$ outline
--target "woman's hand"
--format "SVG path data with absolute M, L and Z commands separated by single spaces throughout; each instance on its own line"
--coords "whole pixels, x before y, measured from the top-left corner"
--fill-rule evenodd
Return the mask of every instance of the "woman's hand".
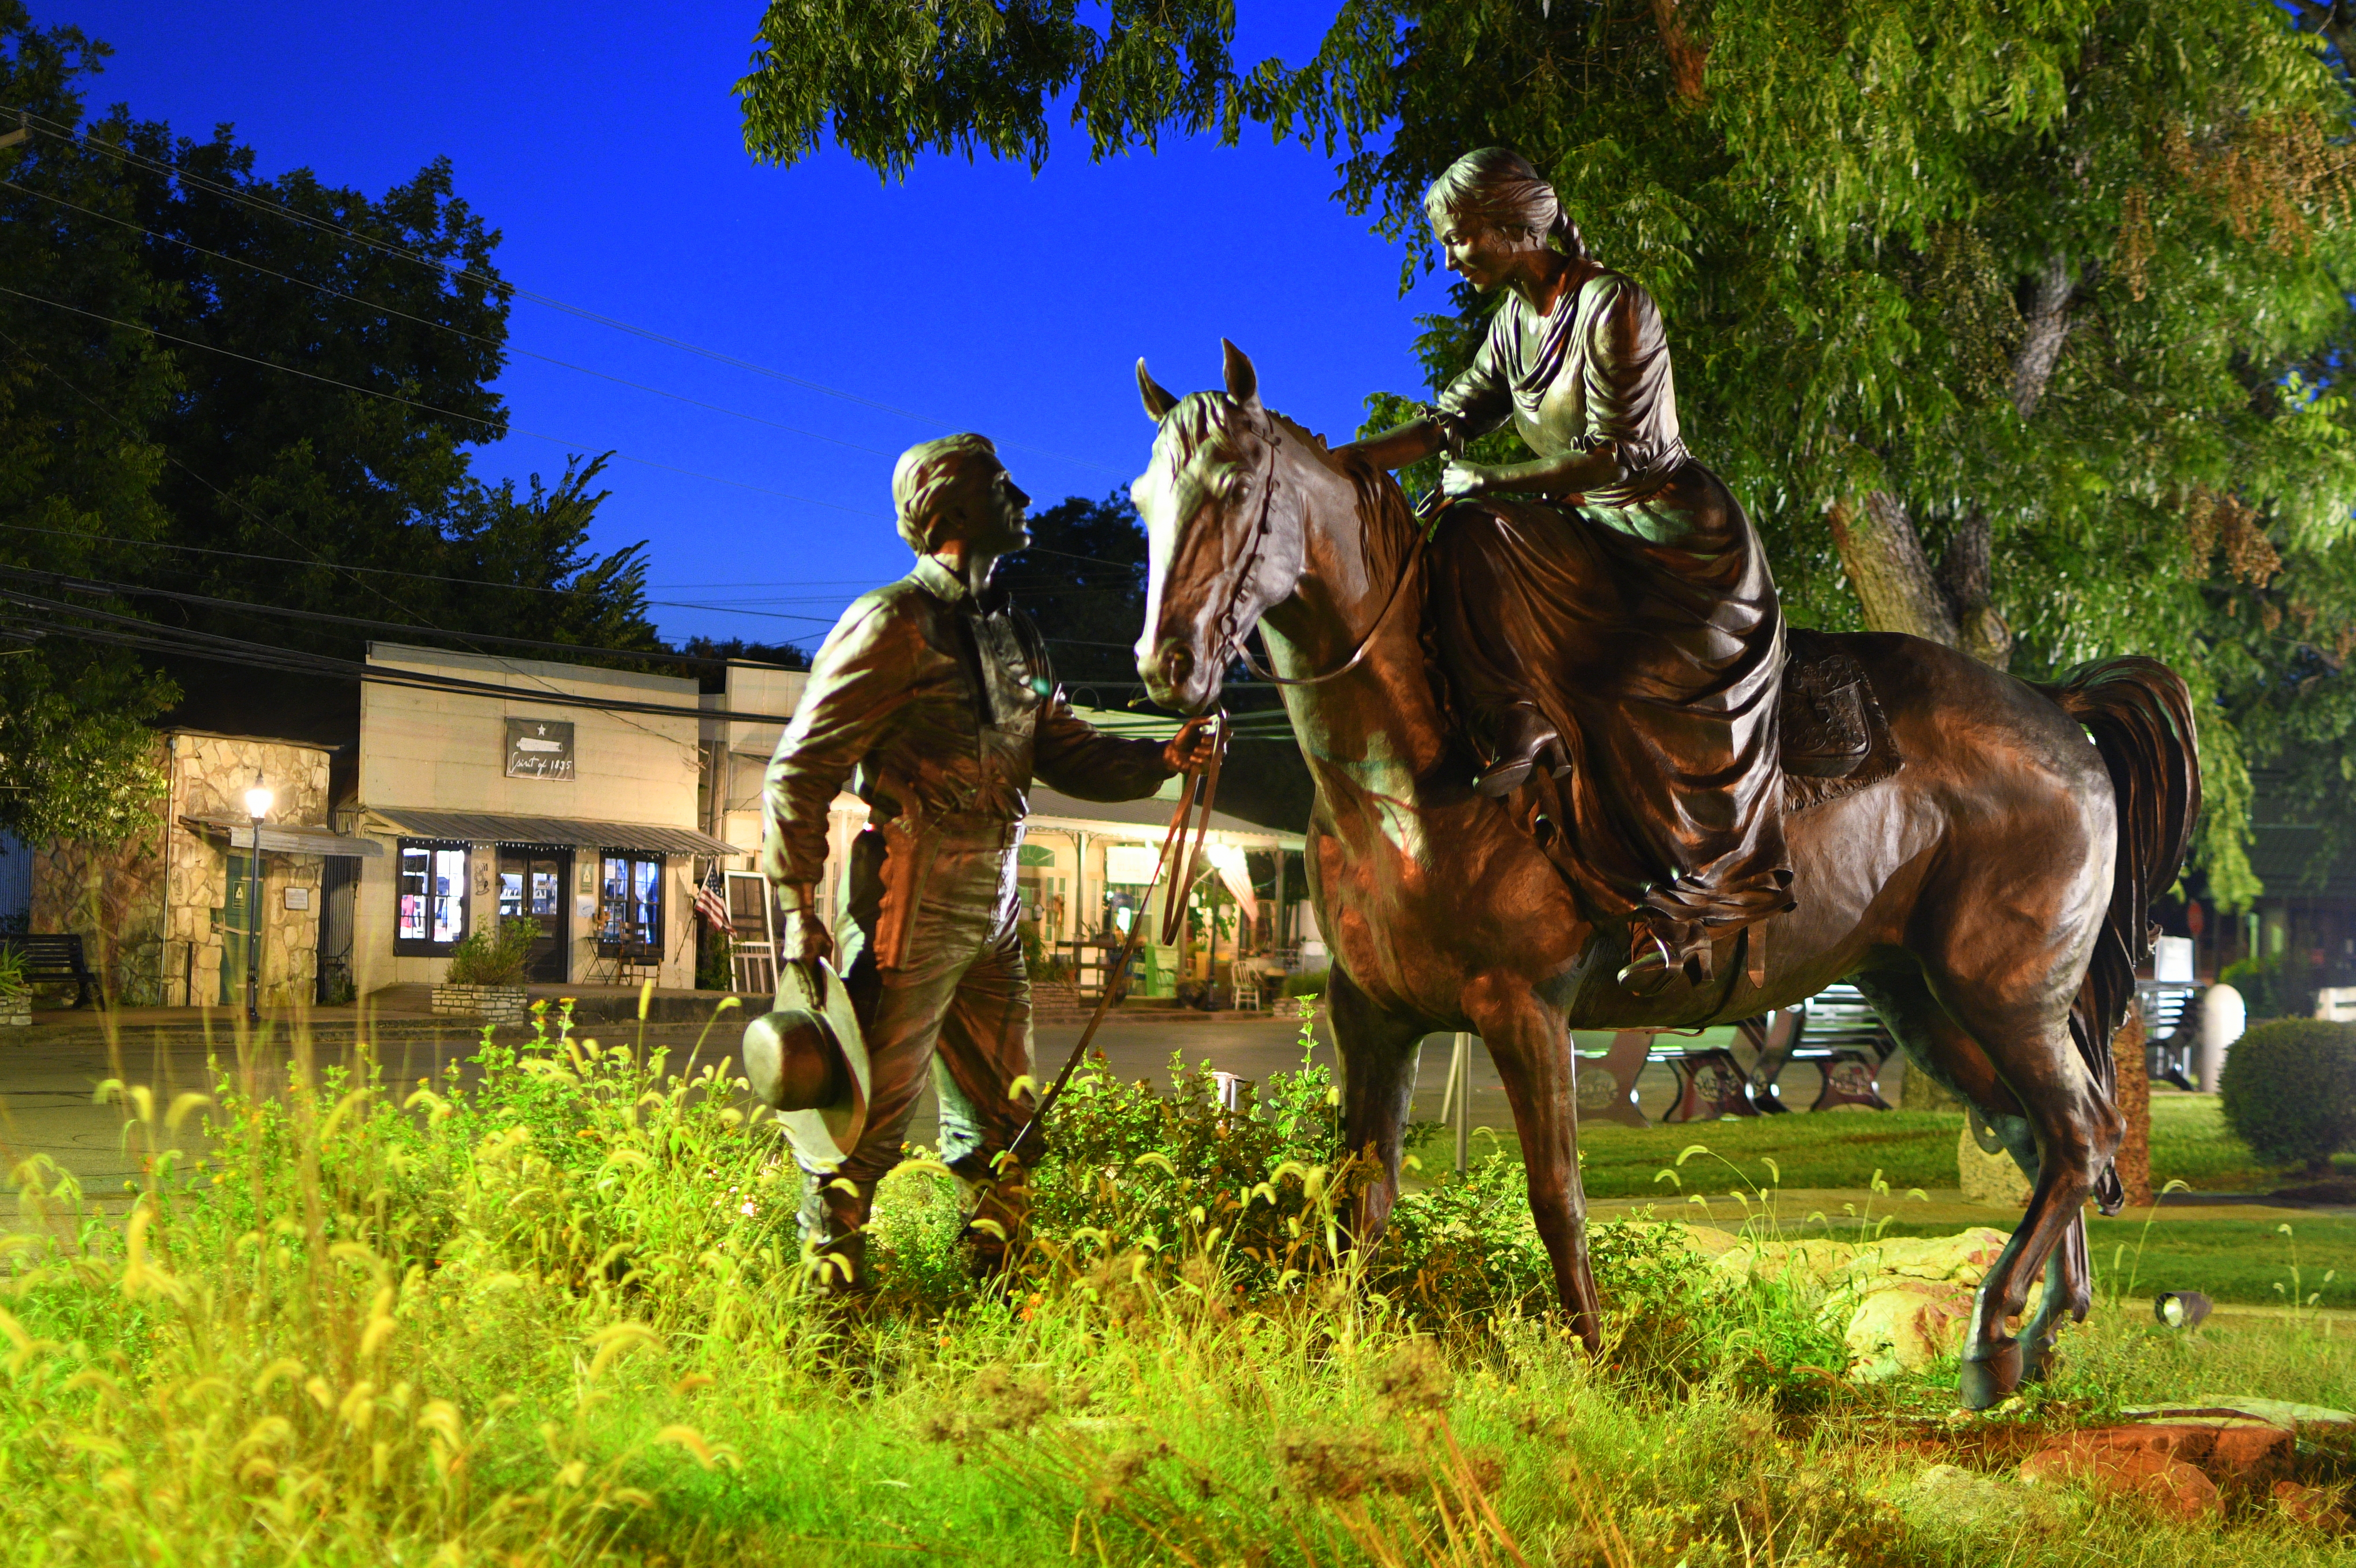
M 1440 492 L 1448 500 L 1473 498 L 1488 492 L 1494 481 L 1492 471 L 1481 465 L 1452 461 L 1443 469 L 1440 478 Z

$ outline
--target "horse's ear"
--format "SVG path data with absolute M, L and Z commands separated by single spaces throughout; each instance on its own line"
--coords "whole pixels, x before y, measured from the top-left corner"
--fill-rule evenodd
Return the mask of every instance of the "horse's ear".
M 1256 369 L 1248 357 L 1231 342 L 1223 338 L 1224 368 L 1227 391 L 1235 400 L 1248 410 L 1257 412 L 1261 407 Z
M 1137 363 L 1136 375 L 1144 408 L 1148 414 L 1157 424 L 1179 400 L 1177 397 L 1157 384 L 1150 375 L 1145 360 L 1141 357 Z

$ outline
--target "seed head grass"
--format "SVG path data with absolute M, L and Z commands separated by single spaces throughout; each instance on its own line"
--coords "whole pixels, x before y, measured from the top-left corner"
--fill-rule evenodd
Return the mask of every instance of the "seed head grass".
M 1593 1254 L 1608 1304 L 1604 1353 L 1587 1356 L 1558 1317 L 1515 1162 L 1498 1157 L 1407 1194 L 1373 1257 L 1350 1249 L 1344 1222 L 1370 1172 L 1341 1142 L 1335 1086 L 1313 1066 L 1273 1078 L 1245 1110 L 1223 1111 L 1206 1074 L 1182 1073 L 1170 1094 L 1084 1072 L 1033 1177 L 1037 1220 L 1008 1277 L 982 1287 L 966 1275 L 956 1182 L 919 1151 L 883 1185 L 870 1243 L 879 1289 L 851 1299 L 819 1292 L 793 1221 L 801 1180 L 776 1129 L 707 1059 L 581 1038 L 559 1009 L 519 1045 L 487 1036 L 472 1061 L 430 1081 L 391 1083 L 366 1051 L 323 1067 L 299 1032 L 284 1051 L 242 1039 L 215 1065 L 209 1091 L 168 1101 L 118 1083 L 126 1136 L 154 1157 L 127 1217 L 103 1215 L 50 1160 L 21 1159 L 0 1296 L 0 1562 L 32 1564 L 1134 1563 L 1336 1565 L 2062 1563 L 2345 1563 L 2346 1543 L 2248 1499 L 2218 1528 L 2063 1491 L 1973 1516 L 1918 1502 L 1913 1478 L 1937 1462 L 2000 1477 L 2046 1434 L 2138 1403 L 2233 1391 L 2344 1407 L 2356 1401 L 2356 1339 L 2329 1317 L 2172 1333 L 2123 1308 L 2064 1336 L 2064 1367 L 2046 1389 L 1985 1417 L 1954 1411 L 1954 1365 L 1857 1384 L 1808 1285 L 1716 1272 L 1667 1222 L 1598 1224 Z M 2300 1474 L 2336 1485 L 2345 1457 L 2318 1448 Z M 176 1155 L 172 1132 L 202 1124 L 202 1157 Z

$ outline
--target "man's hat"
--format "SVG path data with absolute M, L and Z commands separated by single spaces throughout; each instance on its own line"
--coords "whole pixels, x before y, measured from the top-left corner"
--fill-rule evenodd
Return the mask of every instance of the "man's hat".
M 799 1157 L 808 1164 L 831 1168 L 846 1158 L 860 1140 L 868 1115 L 871 1069 L 860 1026 L 842 980 L 825 961 L 781 963 L 776 1009 L 753 1019 L 745 1028 L 741 1058 L 754 1093 L 775 1110 Z

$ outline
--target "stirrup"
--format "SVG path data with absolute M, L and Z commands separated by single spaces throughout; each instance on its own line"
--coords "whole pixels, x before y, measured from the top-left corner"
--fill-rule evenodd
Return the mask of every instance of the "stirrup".
M 1707 932 L 1698 926 L 1673 921 L 1649 911 L 1640 911 L 1631 921 L 1631 957 L 1616 976 L 1620 985 L 1634 996 L 1649 998 L 1661 993 L 1678 976 L 1698 987 L 1713 979 L 1711 947 Z

